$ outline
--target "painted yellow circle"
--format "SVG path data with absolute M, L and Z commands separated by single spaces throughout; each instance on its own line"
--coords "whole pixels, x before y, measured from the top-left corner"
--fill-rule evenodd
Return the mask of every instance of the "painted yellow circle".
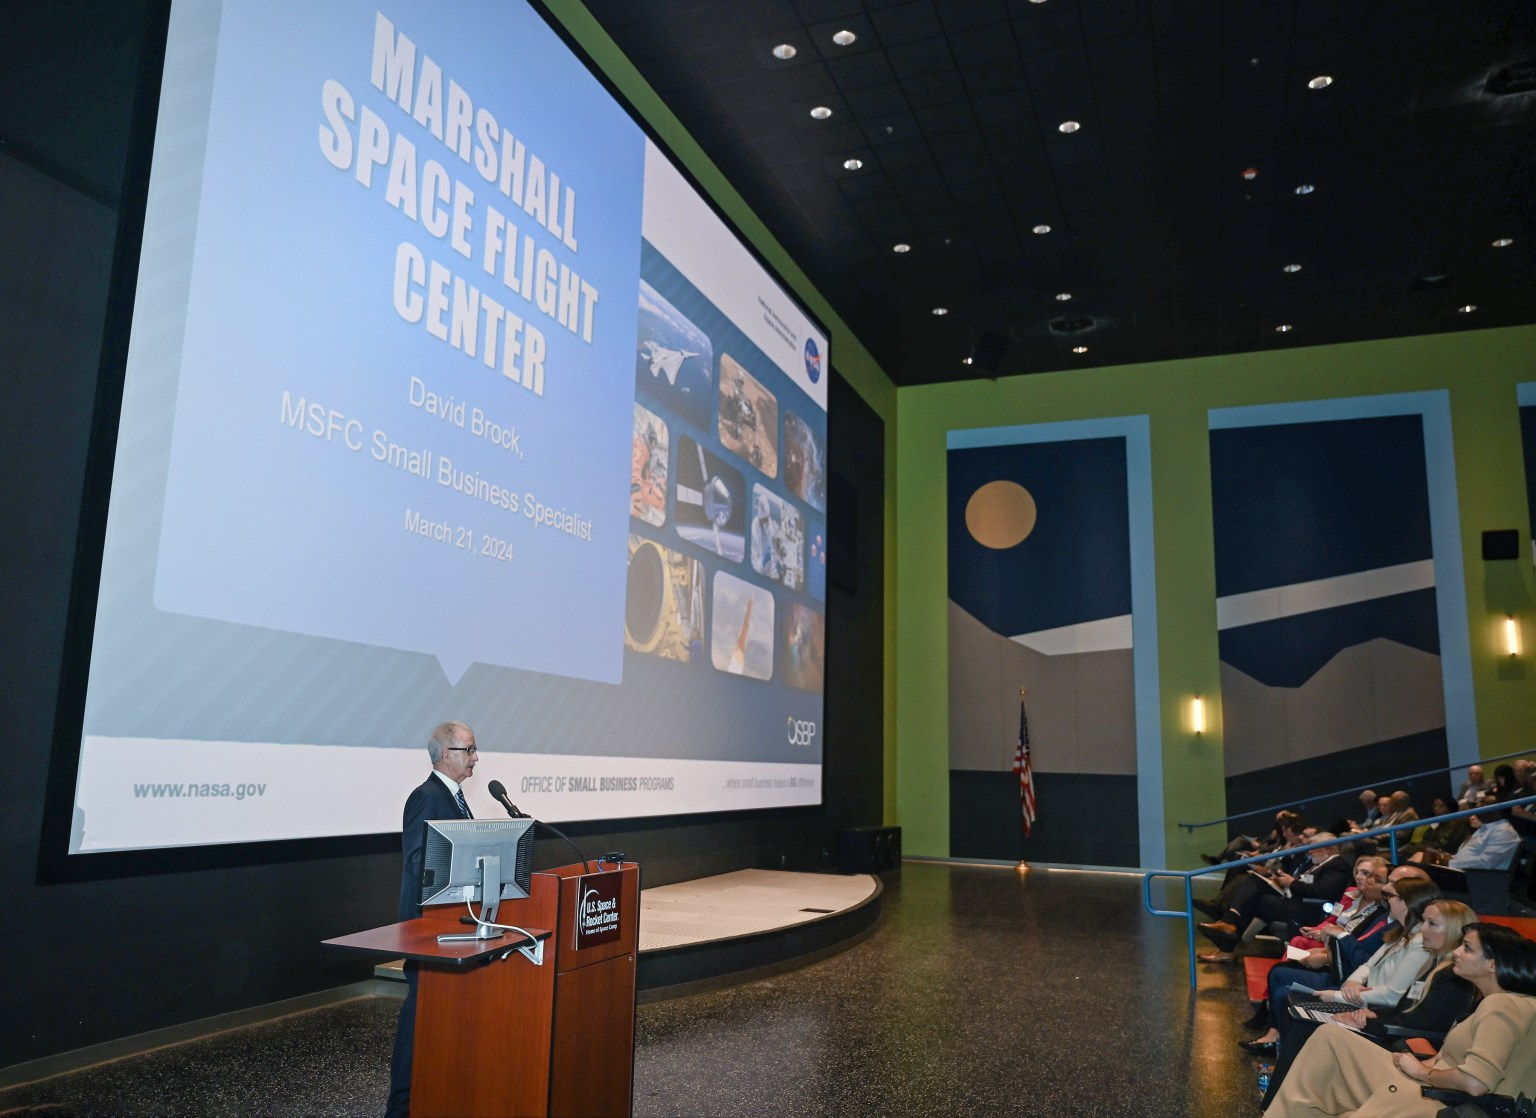
M 999 550 L 1014 547 L 1029 536 L 1036 524 L 1037 510 L 1035 500 L 1028 490 L 1014 482 L 1000 480 L 985 484 L 974 492 L 967 503 L 965 517 L 967 529 L 976 541 L 986 547 Z

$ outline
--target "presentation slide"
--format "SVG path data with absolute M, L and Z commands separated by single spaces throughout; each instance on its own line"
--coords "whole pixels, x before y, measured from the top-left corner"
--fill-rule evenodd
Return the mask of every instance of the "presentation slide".
M 827 337 L 533 9 L 513 2 L 416 3 L 177 0 L 172 9 L 93 637 L 70 850 L 81 853 L 398 831 L 402 801 L 429 768 L 424 743 L 437 722 L 458 718 L 476 730 L 481 762 L 465 791 L 477 816 L 503 813 L 483 788 L 497 778 L 523 810 L 554 822 L 819 804 L 825 615 Z

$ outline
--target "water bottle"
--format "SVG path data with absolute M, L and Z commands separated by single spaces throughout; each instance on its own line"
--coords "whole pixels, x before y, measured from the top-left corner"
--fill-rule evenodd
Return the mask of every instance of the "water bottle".
M 1268 1063 L 1259 1064 L 1258 1073 L 1258 1090 L 1261 1101 L 1267 1094 L 1271 1080 L 1271 1076 L 1275 1065 Z

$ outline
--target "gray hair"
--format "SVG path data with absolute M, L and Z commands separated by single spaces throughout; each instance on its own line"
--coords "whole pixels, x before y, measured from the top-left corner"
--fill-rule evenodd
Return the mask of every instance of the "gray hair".
M 427 747 L 432 764 L 436 765 L 441 761 L 444 750 L 457 745 L 473 732 L 467 725 L 458 721 L 445 721 L 435 728 L 429 740 Z

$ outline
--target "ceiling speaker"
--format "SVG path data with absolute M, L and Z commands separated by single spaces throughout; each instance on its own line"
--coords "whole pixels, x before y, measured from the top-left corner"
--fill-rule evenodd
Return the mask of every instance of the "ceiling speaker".
M 1003 334 L 989 331 L 980 336 L 973 351 L 973 366 L 989 374 L 995 374 L 1001 364 L 1009 345 L 1009 337 Z

